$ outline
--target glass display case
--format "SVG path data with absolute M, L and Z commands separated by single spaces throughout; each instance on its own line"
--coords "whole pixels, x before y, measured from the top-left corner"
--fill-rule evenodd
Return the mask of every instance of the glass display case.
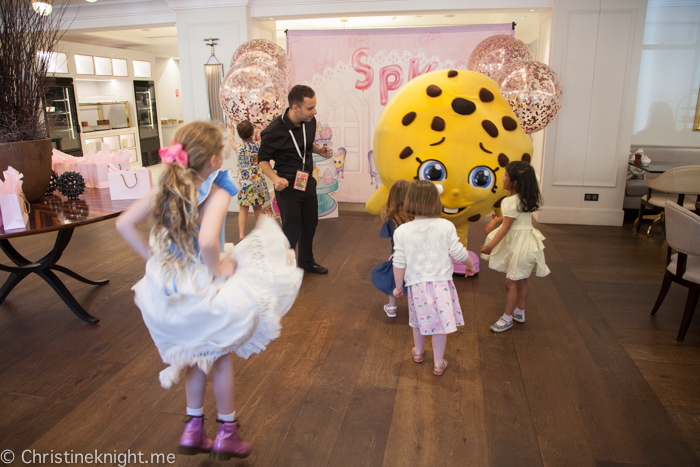
M 114 129 L 131 128 L 131 121 L 128 101 L 120 102 L 82 102 L 78 104 L 80 108 L 81 122 L 81 128 L 83 133 Z
M 78 122 L 75 93 L 72 78 L 53 78 L 48 81 L 44 95 L 44 109 L 53 147 L 61 151 L 77 157 L 83 156 L 80 135 L 81 130 Z
M 156 107 L 155 85 L 153 81 L 134 81 L 134 85 L 136 116 L 138 124 L 140 146 L 143 166 L 148 166 L 160 163 L 158 152 L 160 145 L 158 122 Z

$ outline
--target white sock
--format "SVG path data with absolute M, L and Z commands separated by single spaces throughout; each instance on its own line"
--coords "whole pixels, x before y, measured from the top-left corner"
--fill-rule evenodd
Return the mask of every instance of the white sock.
M 517 307 L 516 306 L 515 313 L 522 314 L 523 314 L 525 310 L 523 309 L 521 309 Z
M 504 313 L 504 315 L 500 318 L 507 323 L 511 323 L 512 321 L 512 315 L 508 315 Z
M 224 422 L 229 423 L 235 421 L 235 417 L 236 413 L 234 410 L 231 414 L 227 414 L 227 415 L 219 413 L 218 414 L 218 419 Z
M 187 415 L 190 416 L 195 417 L 199 417 L 203 416 L 203 407 L 198 409 L 193 409 L 187 406 L 186 411 Z

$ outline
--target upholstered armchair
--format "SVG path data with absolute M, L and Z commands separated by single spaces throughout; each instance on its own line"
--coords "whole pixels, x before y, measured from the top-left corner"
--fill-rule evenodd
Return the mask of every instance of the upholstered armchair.
M 679 342 L 683 341 L 698 301 L 700 293 L 700 216 L 668 200 L 665 205 L 665 212 L 668 249 L 665 274 L 660 292 L 651 314 L 656 314 L 673 282 L 688 288 L 688 295 L 684 312 L 677 338 Z

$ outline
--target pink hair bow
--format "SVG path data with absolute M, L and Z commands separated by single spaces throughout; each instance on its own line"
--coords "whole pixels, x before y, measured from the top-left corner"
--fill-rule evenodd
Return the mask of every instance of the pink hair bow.
M 188 161 L 188 156 L 187 152 L 183 150 L 183 146 L 179 143 L 173 142 L 172 146 L 165 148 L 159 148 L 159 155 L 163 163 L 170 164 L 175 162 L 187 167 Z

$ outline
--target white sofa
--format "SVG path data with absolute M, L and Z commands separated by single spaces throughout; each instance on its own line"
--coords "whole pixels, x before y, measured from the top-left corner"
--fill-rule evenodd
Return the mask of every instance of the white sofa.
M 630 154 L 634 153 L 639 147 L 643 147 L 645 155 L 649 157 L 652 162 L 678 162 L 687 163 L 687 165 L 700 165 L 700 147 L 695 148 L 691 147 L 680 147 L 660 146 L 646 145 L 642 146 L 636 145 L 631 147 Z M 626 182 L 625 196 L 623 209 L 638 210 L 640 206 L 640 198 L 647 193 L 646 179 L 631 179 Z M 659 174 L 646 173 L 648 178 L 653 178 Z

